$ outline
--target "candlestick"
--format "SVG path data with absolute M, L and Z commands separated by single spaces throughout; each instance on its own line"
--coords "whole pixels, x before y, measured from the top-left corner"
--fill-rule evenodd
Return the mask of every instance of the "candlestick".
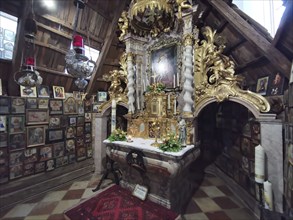
M 272 184 L 268 181 L 266 181 L 263 183 L 264 187 L 264 206 L 265 208 L 271 210 L 272 212 L 273 208 L 273 204 L 272 189 Z
M 111 132 L 113 132 L 116 128 L 116 102 L 113 98 L 112 102 L 112 106 L 111 117 Z
M 176 97 L 175 95 L 174 102 L 174 115 L 176 115 L 177 111 L 177 110 L 176 107 L 177 109 L 176 103 L 177 105 L 176 101 Z
M 175 74 L 174 73 L 173 80 L 173 86 L 175 89 L 176 85 L 175 78 Z
M 170 106 L 170 94 L 168 94 L 168 104 L 167 105 L 168 109 L 172 108 Z
M 139 96 L 137 96 L 137 109 L 140 110 L 140 105 Z
M 177 85 L 179 88 L 180 82 L 179 81 L 180 77 L 180 73 L 178 71 L 177 73 Z
M 263 183 L 265 178 L 265 153 L 264 149 L 261 145 L 257 145 L 259 146 L 255 147 L 255 181 L 259 183 Z

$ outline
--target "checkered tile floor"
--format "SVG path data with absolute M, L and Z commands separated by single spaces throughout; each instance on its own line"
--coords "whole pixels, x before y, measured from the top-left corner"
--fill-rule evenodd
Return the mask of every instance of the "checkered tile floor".
M 206 174 L 202 183 L 198 190 L 196 191 L 187 208 L 183 219 L 190 220 L 254 220 L 256 219 L 252 213 L 246 208 L 242 204 L 224 184 L 220 179 L 212 175 Z M 62 187 L 55 191 L 52 191 L 41 197 L 22 204 L 17 205 L 6 212 L 1 214 L 0 216 L 2 220 L 58 220 L 63 220 L 63 211 L 71 207 L 81 201 L 93 195 L 92 189 L 97 185 L 100 177 L 94 177 L 81 181 L 77 181 L 70 185 Z M 112 183 L 111 180 L 106 180 L 103 182 L 102 189 Z

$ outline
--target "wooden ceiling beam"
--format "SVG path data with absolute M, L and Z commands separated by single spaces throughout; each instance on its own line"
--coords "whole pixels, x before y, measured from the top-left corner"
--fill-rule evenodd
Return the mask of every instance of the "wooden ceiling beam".
M 224 1 L 214 0 L 207 0 L 226 20 L 256 48 L 258 48 L 262 53 L 276 68 L 279 71 L 285 76 L 289 79 L 289 75 L 291 66 L 291 62 L 277 49 L 265 38 L 260 34 L 249 24 L 238 14 L 228 5 Z
M 87 87 L 86 93 L 87 92 L 88 94 L 92 94 L 93 90 L 93 85 L 96 81 L 99 76 L 101 76 L 101 73 L 102 67 L 107 55 L 112 43 L 114 37 L 116 33 L 117 23 L 118 25 L 118 19 L 120 18 L 121 14 L 125 7 L 126 1 L 127 0 L 121 0 L 120 2 L 119 0 L 119 5 L 115 11 L 115 14 L 113 19 L 111 23 L 108 27 L 107 33 L 106 35 L 106 39 L 98 59 L 96 62 L 96 69 L 91 78 Z
M 234 50 L 242 44 L 246 42 L 246 39 L 242 39 L 240 40 L 236 43 L 233 45 L 229 47 L 226 47 L 224 51 L 225 54 L 228 55 L 232 53 L 230 52 Z
M 241 65 L 237 66 L 235 70 L 236 74 L 240 74 L 242 72 L 246 69 L 250 67 L 252 67 L 256 65 L 260 65 L 258 64 L 264 62 L 267 60 L 266 57 L 262 56 L 260 56 L 256 58 Z

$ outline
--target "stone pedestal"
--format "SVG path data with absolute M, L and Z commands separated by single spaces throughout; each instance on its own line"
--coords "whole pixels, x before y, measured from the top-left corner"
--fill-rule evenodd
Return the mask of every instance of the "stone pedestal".
M 155 140 L 136 138 L 133 143 L 122 142 L 118 141 L 112 143 L 105 141 L 107 145 L 107 155 L 112 159 L 118 163 L 122 173 L 122 180 L 120 183 L 122 187 L 127 188 L 132 191 L 136 184 L 147 185 L 149 191 L 147 199 L 164 206 L 178 213 L 182 212 L 188 203 L 191 196 L 191 192 L 193 192 L 193 185 L 189 178 L 191 174 L 189 170 L 189 165 L 196 160 L 200 153 L 199 148 L 189 145 L 179 152 L 173 153 L 169 152 L 165 153 L 155 147 L 151 147 L 150 144 Z M 127 163 L 126 157 L 131 150 L 137 150 L 143 153 L 143 159 L 146 171 L 142 172 Z
M 267 117 L 265 118 L 261 117 L 257 120 L 261 123 L 261 145 L 264 147 L 266 156 L 266 179 L 272 183 L 273 194 L 274 206 L 274 210 L 281 213 L 283 212 L 283 153 L 282 130 L 282 121 L 274 119 L 273 114 L 271 119 Z
M 93 123 L 95 123 L 94 130 L 93 132 L 95 137 L 95 141 L 93 143 L 93 150 L 94 148 L 93 155 L 95 167 L 95 172 L 96 174 L 100 174 L 104 171 L 105 167 L 105 163 L 104 161 L 106 156 L 106 152 L 105 145 L 102 141 L 107 138 L 107 116 L 105 115 L 96 114 L 94 115 L 93 116 Z

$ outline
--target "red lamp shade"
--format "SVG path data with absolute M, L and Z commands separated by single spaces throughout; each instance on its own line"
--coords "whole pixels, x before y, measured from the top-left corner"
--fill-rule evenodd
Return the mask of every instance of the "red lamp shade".
M 26 58 L 26 63 L 25 61 L 26 65 L 30 66 L 28 65 L 33 66 L 35 62 L 35 61 L 33 57 L 30 57 Z
M 79 47 L 83 48 L 84 46 L 84 44 L 82 36 L 78 35 L 75 35 L 73 41 L 73 47 Z

